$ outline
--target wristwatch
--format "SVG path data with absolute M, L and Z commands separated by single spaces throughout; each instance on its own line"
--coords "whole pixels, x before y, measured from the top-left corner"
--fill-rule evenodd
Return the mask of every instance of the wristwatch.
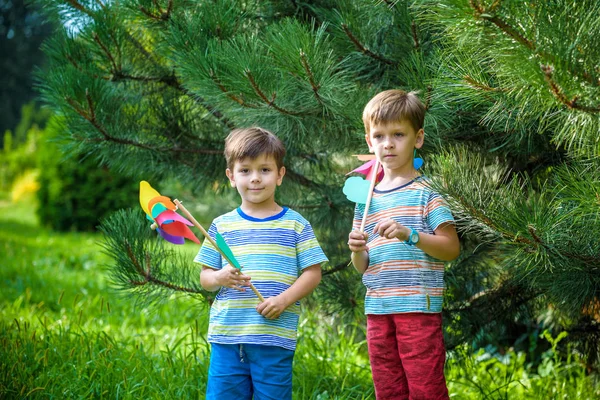
M 413 229 L 411 229 L 411 231 L 409 235 L 407 240 L 404 242 L 410 245 L 416 245 L 419 241 L 419 234 L 417 230 Z

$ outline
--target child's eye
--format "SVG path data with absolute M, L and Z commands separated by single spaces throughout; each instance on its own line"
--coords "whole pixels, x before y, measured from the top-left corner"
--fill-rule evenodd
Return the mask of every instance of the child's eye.
M 395 133 L 396 138 L 397 137 L 401 137 L 405 135 L 404 134 L 400 132 L 399 132 Z
M 261 170 L 265 173 L 269 172 L 272 170 L 269 168 L 264 168 Z
M 375 136 L 374 134 L 374 139 L 379 139 L 383 136 L 380 134 L 376 134 Z
M 249 170 L 245 168 L 241 169 L 238 171 L 241 173 L 248 173 Z

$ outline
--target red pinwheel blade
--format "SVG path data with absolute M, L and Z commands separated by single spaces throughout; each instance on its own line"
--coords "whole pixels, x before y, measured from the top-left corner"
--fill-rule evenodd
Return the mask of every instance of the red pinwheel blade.
M 373 168 L 376 161 L 377 160 L 371 160 L 366 163 L 355 169 L 349 173 L 358 173 L 364 175 L 365 175 L 365 179 L 370 181 L 372 178 L 374 174 Z M 380 165 L 379 171 L 377 175 L 377 182 L 381 181 L 383 179 L 384 173 L 383 169 Z
M 155 219 L 157 223 L 161 226 L 165 223 L 165 221 L 178 221 L 184 223 L 185 225 L 192 226 L 193 224 L 185 218 L 175 212 L 170 210 L 166 210 L 159 214 Z
M 183 222 L 175 221 L 167 224 L 163 224 L 160 226 L 162 230 L 171 235 L 176 236 L 184 237 L 195 242 L 196 243 L 200 244 L 199 240 L 187 226 Z

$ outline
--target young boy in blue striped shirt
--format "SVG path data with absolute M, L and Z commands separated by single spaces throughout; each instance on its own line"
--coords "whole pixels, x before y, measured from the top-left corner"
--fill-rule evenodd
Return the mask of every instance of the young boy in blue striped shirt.
M 321 264 L 327 260 L 314 234 L 310 223 L 297 212 L 277 204 L 274 199 L 276 187 L 280 185 L 285 174 L 283 163 L 286 148 L 277 137 L 265 129 L 254 127 L 232 131 L 225 141 L 226 174 L 232 186 L 236 188 L 242 198 L 241 206 L 215 219 L 207 232 L 214 238 L 217 231 L 223 236 L 243 268 L 242 272 L 229 265 L 209 241 L 205 241 L 194 261 L 203 264 L 200 280 L 203 288 L 209 291 L 219 291 L 211 308 L 208 335 L 208 340 L 211 344 L 211 355 L 206 399 L 278 399 L 292 399 L 292 365 L 296 342 L 296 335 L 300 309 L 299 300 L 311 293 L 321 281 Z M 250 280 L 266 300 L 262 303 L 248 287 Z

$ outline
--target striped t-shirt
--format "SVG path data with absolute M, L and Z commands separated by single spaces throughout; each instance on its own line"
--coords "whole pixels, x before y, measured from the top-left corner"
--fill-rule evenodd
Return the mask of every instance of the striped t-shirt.
M 263 219 L 258 219 L 247 215 L 238 208 L 215 219 L 207 232 L 214 239 L 217 231 L 223 236 L 242 268 L 242 272 L 252 278 L 251 282 L 265 299 L 278 295 L 290 287 L 305 268 L 327 261 L 309 222 L 298 213 L 286 207 L 279 214 Z M 297 302 L 289 307 L 276 319 L 267 319 L 257 312 L 255 308 L 259 301 L 253 291 L 248 287 L 244 293 L 231 288 L 221 287 L 211 308 L 208 335 L 208 342 L 224 344 L 256 344 L 277 346 L 295 351 L 297 326 L 300 312 L 300 303 Z M 214 269 L 220 269 L 229 264 L 225 260 L 209 241 L 205 240 L 194 261 Z
M 432 234 L 442 223 L 455 223 L 446 201 L 428 186 L 426 178 L 420 177 L 404 185 L 390 190 L 374 190 L 364 230 L 368 233 L 369 265 L 361 279 L 367 288 L 365 303 L 365 314 L 387 314 L 417 312 L 435 313 L 441 312 L 444 287 L 444 263 L 428 255 L 418 248 L 396 239 L 388 239 L 372 233 L 376 223 L 385 218 L 390 218 L 407 227 L 425 233 Z M 362 220 L 365 204 L 356 204 L 353 229 L 359 229 Z

